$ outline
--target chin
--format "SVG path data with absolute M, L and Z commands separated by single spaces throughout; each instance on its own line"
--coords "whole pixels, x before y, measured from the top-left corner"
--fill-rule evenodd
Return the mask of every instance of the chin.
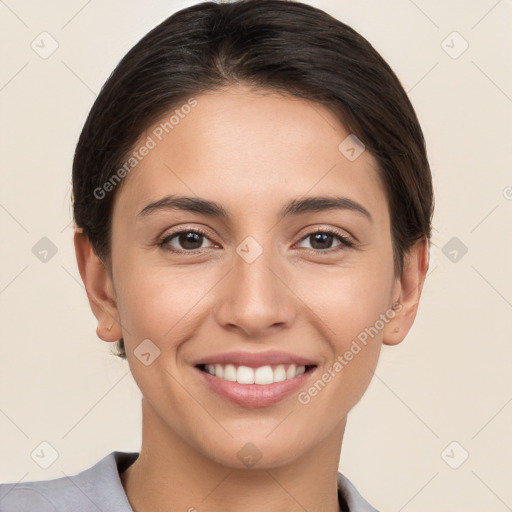
M 267 438 L 267 433 L 254 428 L 254 436 L 246 432 L 242 438 L 231 438 L 226 442 L 220 442 L 216 440 L 214 445 L 207 448 L 203 446 L 201 450 L 205 456 L 226 467 L 237 469 L 259 470 L 276 468 L 284 466 L 293 462 L 309 449 L 304 444 L 303 439 L 295 439 L 288 437 L 283 429 L 282 435 L 272 434 Z

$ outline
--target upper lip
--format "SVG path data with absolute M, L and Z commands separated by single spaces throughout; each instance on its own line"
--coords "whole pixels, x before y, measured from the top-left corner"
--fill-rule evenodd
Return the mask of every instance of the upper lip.
M 298 366 L 302 366 L 317 365 L 314 361 L 305 358 L 288 352 L 271 350 L 271 351 L 259 352 L 255 353 L 240 351 L 220 353 L 202 357 L 193 364 L 196 366 L 210 364 L 232 364 L 236 366 L 245 366 L 255 368 L 268 365 L 276 365 L 280 364 L 287 365 L 294 364 Z

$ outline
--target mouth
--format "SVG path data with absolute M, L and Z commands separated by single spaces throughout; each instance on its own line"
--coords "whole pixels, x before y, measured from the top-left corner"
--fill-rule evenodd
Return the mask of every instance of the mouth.
M 288 352 L 276 350 L 268 350 L 259 352 L 237 351 L 212 354 L 192 362 L 196 374 L 209 391 L 213 391 L 217 396 L 232 403 L 248 408 L 265 407 L 279 402 L 299 391 L 318 372 L 319 362 Z
M 209 392 L 213 392 L 216 396 L 232 404 L 249 409 L 266 407 L 282 402 L 286 398 L 290 398 L 315 377 L 319 365 L 313 364 L 296 364 L 307 361 L 300 358 L 294 358 L 295 363 L 263 364 L 257 361 L 244 359 L 245 365 L 240 363 L 226 362 L 226 357 L 222 357 L 216 357 L 217 361 L 221 360 L 224 362 L 194 364 L 194 368 L 200 380 Z M 242 358 L 246 357 L 245 353 Z
M 243 365 L 227 364 L 199 364 L 195 366 L 201 371 L 219 379 L 230 382 L 235 382 L 241 385 L 255 385 L 266 386 L 285 381 L 292 380 L 315 369 L 318 365 L 276 364 L 278 365 L 264 365 L 256 367 L 252 367 Z

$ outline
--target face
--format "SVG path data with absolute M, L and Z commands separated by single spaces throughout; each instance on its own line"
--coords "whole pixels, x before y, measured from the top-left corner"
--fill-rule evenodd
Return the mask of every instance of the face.
M 400 320 L 391 307 L 400 295 L 400 280 L 394 277 L 390 217 L 384 189 L 377 173 L 377 162 L 367 150 L 354 159 L 360 149 L 344 139 L 350 135 L 334 115 L 318 103 L 238 87 L 196 96 L 193 108 L 182 109 L 167 134 L 160 124 L 168 121 L 172 111 L 143 133 L 134 149 L 152 146 L 124 179 L 115 201 L 112 222 L 112 278 L 116 304 L 112 312 L 123 329 L 116 334 L 124 337 L 129 366 L 144 398 L 147 418 L 206 456 L 230 467 L 243 467 L 240 451 L 249 442 L 262 457 L 258 467 L 272 467 L 293 460 L 339 432 L 348 412 L 367 390 L 383 341 Z M 191 197 L 171 204 L 169 198 Z M 260 384 L 247 384 L 255 377 Z

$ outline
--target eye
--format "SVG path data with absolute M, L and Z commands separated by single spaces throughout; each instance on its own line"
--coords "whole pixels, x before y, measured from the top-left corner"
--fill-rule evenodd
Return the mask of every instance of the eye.
M 176 253 L 191 253 L 209 247 L 202 244 L 209 239 L 205 231 L 196 228 L 194 229 L 187 229 L 173 232 L 162 237 L 158 243 L 158 246 L 165 250 Z M 322 229 L 310 233 L 301 239 L 301 242 L 311 239 L 312 247 L 304 247 L 307 249 L 317 252 L 331 252 L 353 247 L 356 244 L 340 232 L 330 229 Z M 333 246 L 333 242 L 338 239 L 339 243 Z
M 166 250 L 177 253 L 184 253 L 191 252 L 205 248 L 202 243 L 206 240 L 209 240 L 206 233 L 199 229 L 187 229 L 168 234 L 158 242 L 158 246 Z M 172 242 L 175 238 L 178 245 L 179 243 L 178 249 Z
M 341 233 L 330 229 L 323 229 L 310 233 L 302 238 L 302 242 L 311 238 L 312 248 L 305 247 L 318 252 L 331 252 L 331 249 L 335 251 L 341 250 L 344 248 L 352 248 L 355 244 L 350 239 Z M 333 240 L 337 238 L 340 242 L 336 245 L 332 247 Z

